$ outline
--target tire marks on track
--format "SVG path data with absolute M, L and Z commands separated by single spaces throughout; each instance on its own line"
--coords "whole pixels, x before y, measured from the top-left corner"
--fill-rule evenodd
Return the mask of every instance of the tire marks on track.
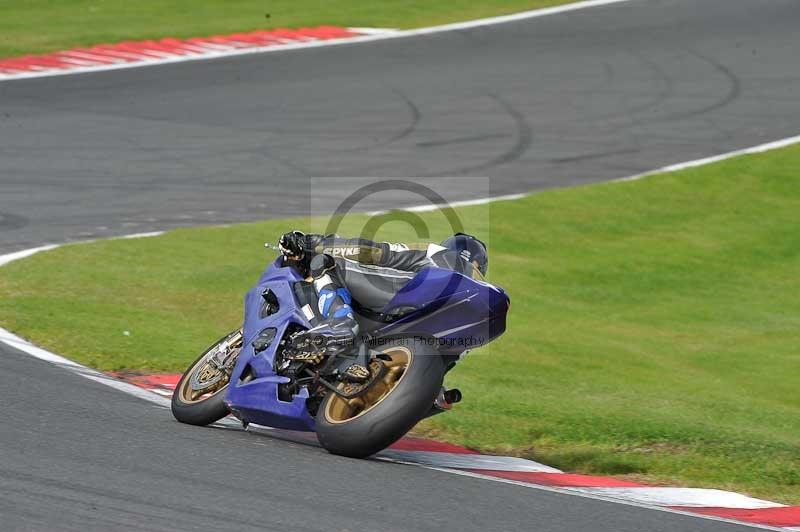
M 0 231 L 13 230 L 19 229 L 25 227 L 30 221 L 28 218 L 10 213 L 0 212 Z
M 433 174 L 435 176 L 457 175 L 484 171 L 517 160 L 530 148 L 533 138 L 532 129 L 524 114 L 518 110 L 509 102 L 498 94 L 490 94 L 488 95 L 511 119 L 513 126 L 512 134 L 515 139 L 514 144 L 505 151 L 485 162 Z

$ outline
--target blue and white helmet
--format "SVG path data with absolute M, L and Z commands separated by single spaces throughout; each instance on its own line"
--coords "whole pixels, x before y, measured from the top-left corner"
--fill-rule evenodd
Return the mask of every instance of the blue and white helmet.
M 441 246 L 449 250 L 457 252 L 466 262 L 475 264 L 480 272 L 485 276 L 488 270 L 488 258 L 487 249 L 484 243 L 473 236 L 462 233 L 458 233 L 442 242 Z

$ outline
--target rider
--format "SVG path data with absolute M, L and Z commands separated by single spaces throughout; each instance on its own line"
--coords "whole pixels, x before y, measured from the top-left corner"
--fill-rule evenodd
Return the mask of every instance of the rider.
M 361 238 L 344 239 L 337 235 L 305 234 L 300 231 L 290 231 L 279 239 L 279 248 L 284 257 L 301 269 L 302 273 L 312 279 L 318 299 L 318 308 L 321 319 L 319 324 L 295 339 L 294 344 L 301 349 L 324 349 L 326 354 L 333 354 L 352 346 L 358 334 L 358 324 L 353 313 L 351 292 L 358 294 L 358 303 L 365 308 L 381 308 L 421 269 L 427 266 L 438 266 L 457 270 L 467 275 L 482 278 L 488 269 L 488 258 L 485 244 L 471 235 L 459 233 L 440 243 L 415 246 L 373 241 Z M 344 378 L 360 383 L 369 377 L 369 370 L 360 364 L 353 364 L 344 372 Z

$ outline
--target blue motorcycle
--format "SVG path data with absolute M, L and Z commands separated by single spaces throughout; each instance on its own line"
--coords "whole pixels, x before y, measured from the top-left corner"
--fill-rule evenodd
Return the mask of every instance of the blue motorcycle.
M 447 390 L 442 386 L 444 376 L 468 350 L 481 347 L 504 333 L 510 301 L 505 292 L 467 271 L 434 267 L 423 268 L 381 308 L 369 308 L 359 305 L 359 299 L 370 301 L 368 294 L 351 293 L 360 326 L 360 336 L 353 348 L 331 356 L 295 351 L 292 337 L 315 326 L 320 318 L 314 286 L 280 255 L 265 271 L 255 287 L 245 295 L 244 326 L 220 339 L 189 366 L 174 391 L 171 410 L 178 421 L 195 425 L 209 425 L 231 413 L 246 426 L 250 423 L 285 429 L 316 432 L 321 445 L 331 453 L 358 458 L 369 456 L 391 445 L 424 418 L 447 410 L 462 397 L 457 389 Z M 364 382 L 355 383 L 342 377 L 344 370 L 357 361 L 371 373 Z

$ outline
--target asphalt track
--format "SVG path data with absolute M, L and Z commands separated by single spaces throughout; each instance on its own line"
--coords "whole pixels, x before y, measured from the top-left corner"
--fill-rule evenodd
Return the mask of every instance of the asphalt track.
M 0 83 L 0 251 L 7 252 L 42 244 L 189 225 L 231 222 L 308 212 L 312 178 L 427 176 L 489 176 L 493 195 L 601 181 L 800 133 L 798 51 L 800 47 L 800 10 L 795 0 L 636 0 L 622 4 L 491 27 L 396 40 L 93 74 Z M 7 416 L 0 433 L 0 511 L 3 530 L 209 530 L 379 530 L 696 531 L 741 530 L 745 527 L 473 479 L 409 466 L 335 458 L 318 449 L 246 433 L 183 426 L 173 422 L 169 412 L 0 346 L 0 387 Z M 469 199 L 477 192 L 461 186 L 459 197 Z M 382 207 L 392 200 L 383 197 L 364 207 Z

